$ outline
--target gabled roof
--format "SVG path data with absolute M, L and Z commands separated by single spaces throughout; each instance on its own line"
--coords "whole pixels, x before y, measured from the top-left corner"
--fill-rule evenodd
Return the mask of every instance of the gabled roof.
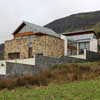
M 89 34 L 95 34 L 96 35 L 95 31 L 93 30 L 82 30 L 73 32 L 63 33 L 63 35 L 68 36 L 80 35 Z
M 20 29 L 21 31 L 24 27 L 25 25 L 27 28 L 27 32 L 29 32 L 38 33 L 38 32 L 50 35 L 57 37 L 60 37 L 60 35 L 55 32 L 51 29 L 47 28 L 37 25 L 24 21 L 19 25 L 19 26 L 13 33 L 14 36 L 15 34 L 20 33 Z

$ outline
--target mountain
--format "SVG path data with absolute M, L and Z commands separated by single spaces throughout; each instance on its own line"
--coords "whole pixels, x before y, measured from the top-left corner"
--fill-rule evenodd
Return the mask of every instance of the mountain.
M 4 60 L 4 44 L 0 44 L 0 60 Z
M 55 32 L 60 33 L 75 31 L 87 29 L 95 29 L 95 27 L 97 31 L 98 29 L 98 28 L 100 25 L 100 11 L 96 11 L 94 12 L 80 13 L 71 15 L 60 19 L 54 21 L 44 26 L 45 27 L 47 27 L 53 29 Z

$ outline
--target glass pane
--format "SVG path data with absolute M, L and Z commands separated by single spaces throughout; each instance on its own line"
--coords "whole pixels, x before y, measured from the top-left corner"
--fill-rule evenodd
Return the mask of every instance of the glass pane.
M 89 50 L 89 42 L 86 42 L 86 49 Z
M 79 49 L 85 49 L 89 50 L 89 42 L 80 42 L 79 45 Z

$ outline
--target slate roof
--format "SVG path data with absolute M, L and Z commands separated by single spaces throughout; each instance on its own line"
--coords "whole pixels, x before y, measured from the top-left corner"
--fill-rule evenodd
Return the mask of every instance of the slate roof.
M 60 37 L 60 35 L 55 32 L 51 29 L 47 28 L 37 25 L 24 21 L 23 21 L 19 27 L 13 32 L 14 36 L 16 33 L 29 32 L 39 32 L 43 33 L 57 37 L 61 38 Z

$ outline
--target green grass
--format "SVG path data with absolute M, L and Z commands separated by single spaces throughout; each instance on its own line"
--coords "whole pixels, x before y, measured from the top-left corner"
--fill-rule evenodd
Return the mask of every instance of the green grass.
M 100 100 L 100 78 L 99 80 L 83 81 L 70 83 L 54 84 L 53 83 L 46 87 L 38 87 L 24 88 L 26 87 L 17 88 L 13 90 L 10 91 L 5 89 L 5 90 L 0 91 L 0 100 Z

